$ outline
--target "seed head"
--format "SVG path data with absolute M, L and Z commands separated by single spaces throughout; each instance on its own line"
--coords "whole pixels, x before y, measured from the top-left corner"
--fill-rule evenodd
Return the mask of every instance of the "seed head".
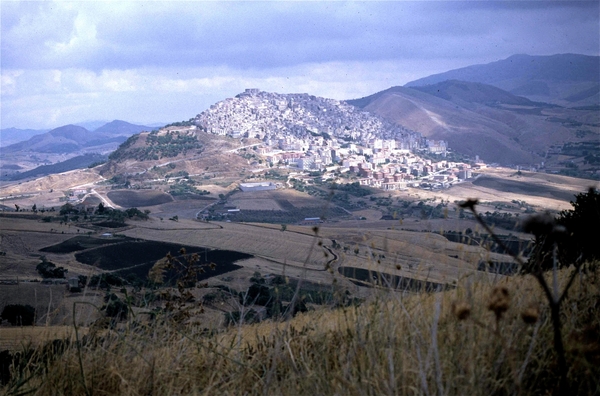
M 536 323 L 539 317 L 539 310 L 535 307 L 529 307 L 522 312 L 521 315 L 522 320 L 527 324 L 532 324 Z
M 459 203 L 459 207 L 464 209 L 468 209 L 473 210 L 478 203 L 478 200 L 476 199 L 469 199 L 466 201 L 462 201 L 464 202 Z
M 489 310 L 494 312 L 498 321 L 503 314 L 503 313 L 507 311 L 510 305 L 510 299 L 508 289 L 504 286 L 498 286 L 493 289 L 487 306 Z
M 453 313 L 457 318 L 460 321 L 465 320 L 469 317 L 471 312 L 471 308 L 470 305 L 464 302 L 457 302 L 459 303 L 454 302 L 452 305 L 452 309 Z

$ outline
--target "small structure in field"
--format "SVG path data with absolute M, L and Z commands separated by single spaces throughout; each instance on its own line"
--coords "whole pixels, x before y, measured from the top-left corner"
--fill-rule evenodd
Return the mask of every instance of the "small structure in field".
M 322 221 L 320 217 L 307 217 L 300 223 L 303 225 L 315 225 L 321 223 Z
M 259 182 L 257 183 L 241 183 L 240 185 L 240 189 L 244 192 L 257 191 L 261 191 L 274 190 L 277 188 L 275 184 L 271 182 Z
M 68 279 L 68 288 L 70 292 L 81 292 L 81 285 L 78 277 L 73 277 Z

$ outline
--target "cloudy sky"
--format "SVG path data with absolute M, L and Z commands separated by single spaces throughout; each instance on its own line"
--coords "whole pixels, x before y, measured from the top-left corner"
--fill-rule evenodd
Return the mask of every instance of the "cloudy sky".
M 81 121 L 118 119 L 144 124 L 188 120 L 214 103 L 251 87 L 282 93 L 304 92 L 339 99 L 357 98 L 425 76 L 472 64 L 493 62 L 518 53 L 541 55 L 561 53 L 599 54 L 599 2 L 487 1 L 287 2 L 124 1 L 86 2 L 17 2 L 1 0 L 1 128 L 52 128 Z

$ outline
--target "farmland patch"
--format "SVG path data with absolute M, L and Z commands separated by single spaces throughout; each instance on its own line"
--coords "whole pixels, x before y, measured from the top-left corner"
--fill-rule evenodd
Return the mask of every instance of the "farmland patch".
M 153 190 L 117 190 L 115 191 L 111 191 L 107 194 L 109 199 L 119 206 L 127 208 L 153 206 L 162 204 L 173 201 L 173 198 L 169 195 L 161 191 Z
M 455 287 L 450 285 L 429 281 L 420 280 L 403 276 L 399 276 L 361 268 L 343 266 L 338 268 L 339 273 L 350 279 L 355 283 L 361 286 L 378 286 L 387 287 L 398 290 L 414 292 L 433 292 L 451 289 Z
M 275 200 L 268 198 L 263 199 L 250 199 L 252 200 L 244 199 L 240 199 L 230 200 L 230 204 L 233 205 L 242 210 L 273 210 L 278 211 L 282 210 L 282 209 Z
M 65 254 L 75 252 L 107 245 L 129 241 L 136 241 L 132 238 L 122 236 L 118 238 L 98 238 L 86 236 L 77 236 L 60 243 L 40 249 L 43 252 Z
M 222 250 L 212 250 L 201 247 L 186 246 L 179 244 L 163 242 L 139 240 L 135 241 L 128 241 L 87 250 L 75 255 L 76 259 L 82 263 L 95 266 L 108 271 L 115 271 L 122 276 L 134 275 L 145 280 L 149 271 L 156 262 L 170 253 L 179 261 L 184 262 L 190 254 L 197 253 L 199 258 L 198 265 L 215 264 L 214 269 L 207 268 L 204 274 L 200 274 L 198 278 L 200 280 L 242 268 L 232 263 L 239 260 L 251 258 L 251 255 L 234 251 Z M 174 269 L 166 274 L 166 280 L 175 279 L 178 275 L 177 264 Z M 185 255 L 179 253 L 183 247 L 187 251 Z
M 244 210 L 232 214 L 228 217 L 231 221 L 244 222 L 269 223 L 283 223 L 287 224 L 300 222 L 307 218 L 335 219 L 349 216 L 344 210 L 338 207 L 326 208 L 316 208 L 296 208 L 292 210 L 281 211 L 271 210 Z
M 574 193 L 569 191 L 562 190 L 558 188 L 546 185 L 542 185 L 528 182 L 503 179 L 484 175 L 473 181 L 474 185 L 504 192 L 522 194 L 543 197 L 549 197 L 565 201 L 569 201 L 574 199 Z

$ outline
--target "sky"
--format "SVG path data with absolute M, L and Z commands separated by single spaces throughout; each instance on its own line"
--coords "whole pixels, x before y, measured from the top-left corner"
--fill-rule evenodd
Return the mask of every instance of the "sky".
M 217 102 L 251 88 L 280 93 L 304 93 L 341 100 L 361 97 L 426 76 L 469 65 L 493 62 L 515 54 L 548 55 L 562 53 L 600 55 L 600 2 L 554 1 L 389 1 L 381 2 L 265 1 L 261 2 L 211 1 L 28 1 L 1 0 L 0 4 L 1 18 L 1 108 L 0 127 L 47 129 L 77 122 L 118 119 L 141 124 L 167 123 L 190 119 Z

